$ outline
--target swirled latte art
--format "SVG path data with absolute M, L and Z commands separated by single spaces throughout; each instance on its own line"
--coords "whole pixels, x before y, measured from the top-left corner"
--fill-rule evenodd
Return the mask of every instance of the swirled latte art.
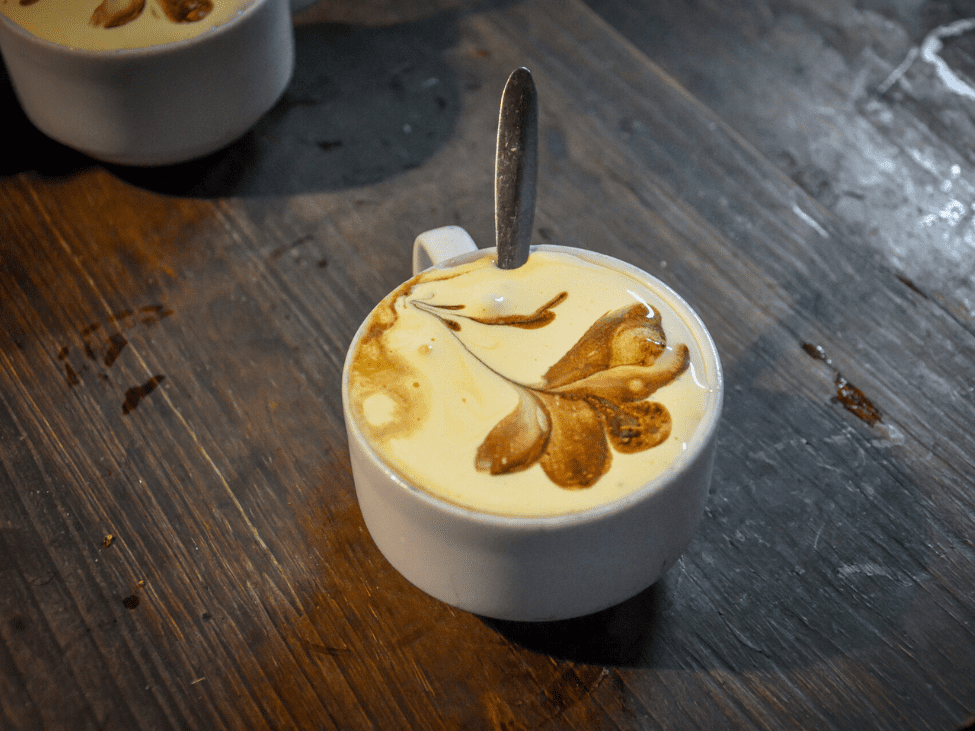
M 661 295 L 626 272 L 590 262 L 565 252 L 535 251 L 523 267 L 501 271 L 487 255 L 455 267 L 429 270 L 413 278 L 384 299 L 365 323 L 349 373 L 350 405 L 357 425 L 375 452 L 411 483 L 447 501 L 482 512 L 504 515 L 539 516 L 572 513 L 615 500 L 647 483 L 677 460 L 703 417 L 708 391 L 700 350 L 689 328 Z

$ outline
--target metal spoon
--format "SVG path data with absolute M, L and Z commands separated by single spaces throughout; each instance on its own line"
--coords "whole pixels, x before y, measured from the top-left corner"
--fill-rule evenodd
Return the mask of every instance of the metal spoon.
M 495 185 L 497 264 L 501 269 L 515 269 L 527 262 L 535 208 L 538 156 L 538 109 L 536 88 L 531 73 L 523 67 L 515 70 L 509 77 L 502 96 L 498 128 Z

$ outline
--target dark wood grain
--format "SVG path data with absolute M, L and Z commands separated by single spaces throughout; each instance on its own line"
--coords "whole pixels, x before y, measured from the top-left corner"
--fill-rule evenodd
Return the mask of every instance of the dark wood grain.
M 975 715 L 975 397 L 975 334 L 971 282 L 971 100 L 946 92 L 926 61 L 896 70 L 933 29 L 965 16 L 965 8 L 925 2 L 896 12 L 871 3 L 750 2 L 665 4 L 573 2 L 371 3 L 355 9 L 323 1 L 297 18 L 297 73 L 283 100 L 244 139 L 207 159 L 167 169 L 133 170 L 98 164 L 45 139 L 20 116 L 8 87 L 2 89 L 20 141 L 0 165 L 0 729 L 607 729 L 704 728 L 961 729 Z M 540 95 L 540 177 L 534 240 L 594 248 L 659 275 L 694 303 L 719 343 L 728 389 L 713 490 L 701 530 L 685 557 L 657 584 L 621 606 L 577 620 L 536 625 L 485 620 L 440 604 L 405 582 L 371 544 L 355 502 L 338 386 L 347 344 L 372 305 L 409 275 L 411 241 L 418 232 L 445 224 L 463 224 L 483 246 L 493 241 L 492 172 L 499 95 L 510 70 L 524 64 L 532 70 Z M 975 71 L 961 36 L 943 50 L 963 79 Z

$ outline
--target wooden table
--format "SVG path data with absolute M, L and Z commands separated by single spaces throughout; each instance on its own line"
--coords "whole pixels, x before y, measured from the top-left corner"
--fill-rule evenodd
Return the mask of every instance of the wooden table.
M 957 25 L 961 4 L 780 0 L 668 3 L 625 0 L 321 3 L 296 17 L 298 67 L 284 99 L 244 139 L 208 159 L 169 169 L 133 170 L 99 164 L 43 138 L 20 114 L 6 81 L 1 86 L 8 131 L 0 166 L 0 729 L 11 729 L 445 729 L 970 729 L 975 721 L 975 37 Z M 418 231 L 460 223 L 484 246 L 493 241 L 492 178 L 497 108 L 505 77 L 520 64 L 532 68 L 541 96 L 541 173 L 535 240 L 586 247 L 623 258 L 660 276 L 694 303 L 715 336 L 726 369 L 727 399 L 712 494 L 698 535 L 683 559 L 654 586 L 624 604 L 589 617 L 537 626 L 488 620 L 445 606 L 414 588 L 386 563 L 365 530 L 354 495 L 338 386 L 353 330 L 379 299 L 409 275 L 410 244 Z

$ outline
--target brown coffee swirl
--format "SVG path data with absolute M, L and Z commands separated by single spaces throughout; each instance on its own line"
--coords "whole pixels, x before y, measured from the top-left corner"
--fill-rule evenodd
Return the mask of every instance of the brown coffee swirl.
M 202 33 L 233 18 L 239 11 L 251 4 L 251 0 L 27 0 L 0 2 L 0 12 L 36 36 L 71 47 L 98 50 L 145 47 L 183 40 Z
M 390 294 L 370 316 L 356 347 L 350 371 L 349 394 L 357 424 L 378 454 L 411 482 L 432 493 L 474 509 L 504 514 L 546 515 L 570 512 L 614 499 L 644 484 L 678 458 L 702 414 L 707 393 L 699 351 L 688 328 L 674 310 L 645 284 L 623 272 L 589 263 L 565 253 L 535 252 L 524 267 L 504 273 L 488 259 L 420 275 Z

